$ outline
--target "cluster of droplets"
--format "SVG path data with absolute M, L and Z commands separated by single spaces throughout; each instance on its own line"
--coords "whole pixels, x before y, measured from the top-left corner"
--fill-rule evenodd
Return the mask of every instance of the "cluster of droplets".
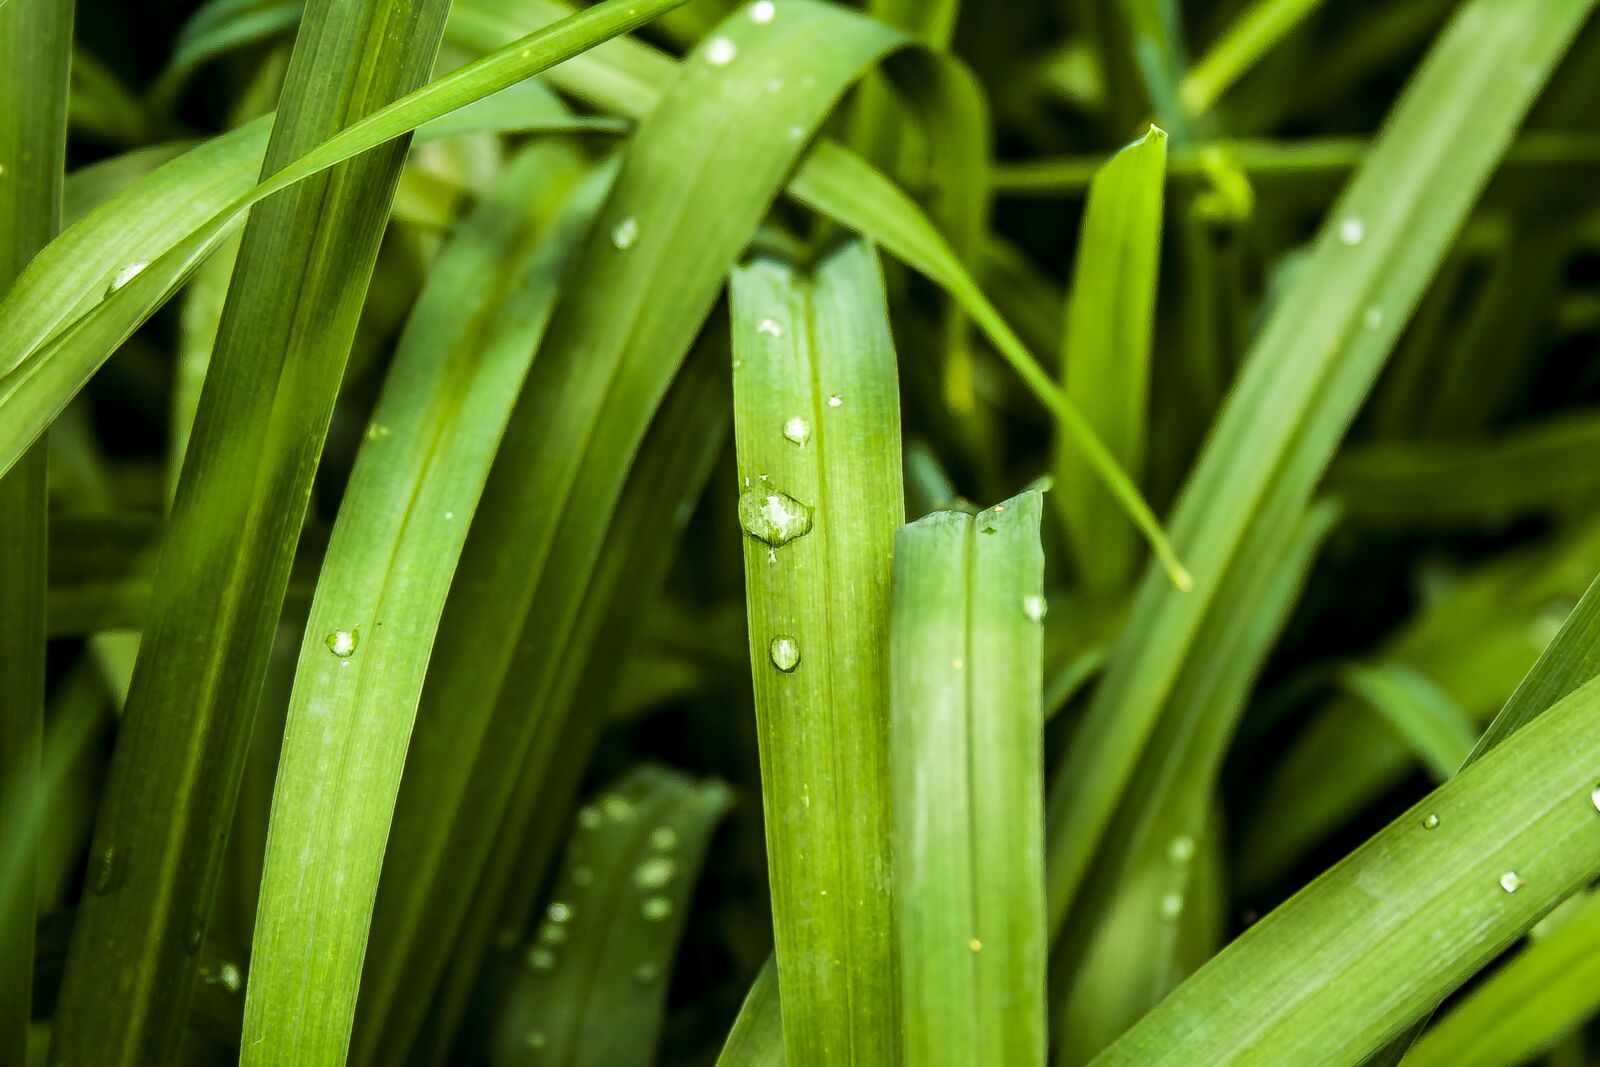
M 1194 858 L 1197 847 L 1195 839 L 1188 834 L 1178 834 L 1168 841 L 1165 852 L 1168 863 L 1180 871 L 1185 871 Z M 1185 908 L 1185 898 L 1181 889 L 1172 889 L 1161 896 L 1158 906 L 1159 914 L 1165 921 L 1174 922 L 1180 918 Z

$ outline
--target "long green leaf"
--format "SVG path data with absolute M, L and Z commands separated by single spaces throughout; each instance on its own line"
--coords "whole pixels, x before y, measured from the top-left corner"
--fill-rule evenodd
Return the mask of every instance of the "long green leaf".
M 878 265 L 870 246 L 852 242 L 830 255 L 809 278 L 772 260 L 758 260 L 733 274 L 734 402 L 749 633 L 785 1046 L 791 1062 L 889 1064 L 900 1060 L 899 994 L 890 875 L 887 624 L 893 536 L 903 517 L 897 375 Z
M 1036 489 L 976 515 L 940 511 L 901 529 L 895 542 L 890 649 L 891 758 L 894 789 L 894 875 L 907 1063 L 1044 1064 L 1046 1047 L 1044 985 L 1047 942 L 1043 901 L 1042 686 L 1043 555 L 1038 538 L 1043 496 Z
M 716 1063 L 716 1067 L 781 1067 L 785 1062 L 776 965 L 770 958 L 753 982 Z

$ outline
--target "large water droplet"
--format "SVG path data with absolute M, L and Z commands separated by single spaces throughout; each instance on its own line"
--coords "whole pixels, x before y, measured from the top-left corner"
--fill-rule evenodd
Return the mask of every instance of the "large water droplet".
M 813 509 L 785 493 L 763 488 L 743 491 L 739 499 L 738 508 L 740 523 L 746 533 L 774 548 L 781 547 L 809 533 L 813 523 Z
M 348 630 L 338 628 L 325 636 L 324 643 L 333 654 L 342 659 L 347 659 L 353 655 L 359 643 L 359 627 Z
M 1506 871 L 1499 878 L 1499 884 L 1503 891 L 1507 893 L 1515 893 L 1524 883 L 1522 879 L 1518 873 L 1514 871 Z
M 670 883 L 676 872 L 676 862 L 670 858 L 663 856 L 655 856 L 643 860 L 633 871 L 633 880 L 636 886 L 646 890 L 662 889 Z
M 635 218 L 630 216 L 620 221 L 613 230 L 611 237 L 613 245 L 619 250 L 625 251 L 631 249 L 637 242 L 640 231 L 639 223 Z
M 774 667 L 785 673 L 790 673 L 796 669 L 800 660 L 800 649 L 797 640 L 787 635 L 781 635 L 772 639 L 769 648 L 769 654 Z
M 1048 612 L 1048 603 L 1042 595 L 1036 594 L 1028 594 L 1023 601 L 1023 610 L 1025 615 L 1030 621 L 1039 622 L 1043 620 Z
M 785 421 L 783 433 L 785 438 L 794 444 L 804 446 L 809 439 L 811 431 L 808 421 L 800 416 L 794 416 Z
M 148 265 L 148 261 L 137 261 L 128 264 L 119 269 L 112 278 L 107 290 L 108 294 L 117 291 L 138 276 Z
M 1340 224 L 1338 231 L 1339 240 L 1344 244 L 1352 247 L 1358 245 L 1364 240 L 1365 232 L 1365 225 L 1362 219 L 1355 216 L 1345 218 Z
M 734 41 L 726 37 L 719 36 L 710 40 L 706 45 L 705 56 L 708 63 L 715 67 L 725 67 L 736 58 L 738 51 L 737 46 Z
M 669 898 L 662 896 L 651 896 L 644 901 L 641 909 L 642 915 L 647 919 L 653 921 L 662 921 L 669 917 L 672 911 L 672 904 Z
M 1187 863 L 1193 858 L 1196 848 L 1195 838 L 1185 834 L 1176 836 L 1169 841 L 1167 849 L 1167 857 L 1172 864 L 1181 866 Z
M 750 6 L 749 13 L 750 19 L 757 24 L 764 25 L 772 22 L 776 12 L 775 5 L 771 0 L 759 0 Z

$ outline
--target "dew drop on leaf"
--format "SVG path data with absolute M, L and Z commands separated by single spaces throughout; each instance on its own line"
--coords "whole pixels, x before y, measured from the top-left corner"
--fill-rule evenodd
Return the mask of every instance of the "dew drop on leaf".
M 1440 820 L 1436 813 L 1429 813 L 1422 821 L 1423 828 L 1429 830 L 1437 828 L 1440 824 Z
M 793 416 L 786 421 L 784 427 L 784 437 L 793 444 L 804 446 L 809 439 L 811 431 L 808 421 L 800 416 Z
M 813 509 L 785 493 L 760 488 L 743 491 L 738 502 L 738 510 L 741 526 L 748 535 L 776 549 L 810 533 L 813 522 Z
M 643 860 L 633 871 L 633 880 L 636 886 L 649 890 L 664 888 L 670 883 L 676 872 L 676 862 L 670 858 L 662 856 L 655 856 Z
M 1165 894 L 1162 898 L 1160 904 L 1160 913 L 1163 919 L 1173 922 L 1181 916 L 1184 905 L 1183 895 L 1175 891 Z
M 347 630 L 343 629 L 336 629 L 325 636 L 324 643 L 333 654 L 341 659 L 347 659 L 353 655 L 359 642 L 359 628 Z
M 650 842 L 653 847 L 663 851 L 667 851 L 675 848 L 678 842 L 678 834 L 671 826 L 661 826 L 653 830 L 650 836 Z
M 790 673 L 796 669 L 800 660 L 800 649 L 798 643 L 792 636 L 781 635 L 772 639 L 769 648 L 769 654 L 774 667 L 785 673 Z
M 838 394 L 834 394 L 829 396 L 826 402 L 828 407 L 835 409 L 839 408 L 843 405 L 844 401 L 842 396 Z
M 1175 865 L 1182 865 L 1188 863 L 1193 857 L 1196 847 L 1193 837 L 1185 834 L 1176 836 L 1168 843 L 1167 854 L 1169 861 Z
M 767 317 L 760 320 L 757 325 L 756 330 L 757 334 L 774 338 L 780 338 L 783 334 L 783 327 L 777 320 Z
M 737 46 L 730 38 L 719 36 L 710 40 L 706 45 L 705 56 L 708 63 L 715 67 L 725 67 L 735 59 L 738 52 Z
M 749 8 L 749 15 L 752 22 L 761 25 L 771 23 L 776 13 L 775 4 L 770 0 L 758 0 Z
M 1499 878 L 1499 884 L 1503 891 L 1507 893 L 1515 893 L 1524 883 L 1522 879 L 1518 873 L 1514 871 L 1506 871 Z
M 672 905 L 671 900 L 663 896 L 651 896 L 644 901 L 641 909 L 642 915 L 647 919 L 653 921 L 662 921 L 669 917 L 672 911 Z
M 619 222 L 613 230 L 611 237 L 613 245 L 619 250 L 625 251 L 631 249 L 637 242 L 639 236 L 640 228 L 637 219 L 630 216 Z
M 1364 240 L 1365 232 L 1365 225 L 1362 219 L 1351 215 L 1341 222 L 1338 231 L 1339 240 L 1345 245 L 1353 247 L 1360 244 Z
M 1048 611 L 1048 605 L 1046 599 L 1040 594 L 1028 594 L 1023 601 L 1023 610 L 1025 615 L 1030 621 L 1039 622 L 1044 619 Z

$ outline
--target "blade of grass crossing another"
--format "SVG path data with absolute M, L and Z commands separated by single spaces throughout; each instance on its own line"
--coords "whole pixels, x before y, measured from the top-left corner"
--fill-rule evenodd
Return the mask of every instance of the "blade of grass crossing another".
M 16 879 L 0 885 L 0 1062 L 22 1064 L 26 1059 L 32 992 L 36 912 L 36 877 L 45 686 L 47 547 L 47 447 L 40 440 L 0 482 L 0 689 L 0 827 L 22 829 L 3 846 L 19 866 Z M 61 216 L 65 161 L 69 67 L 72 48 L 73 5 L 65 0 L 12 0 L 0 8 L 0 99 L 6 102 L 0 118 L 0 293 L 7 290 L 29 259 L 54 236 Z
M 1167 134 L 1154 126 L 1141 140 L 1120 151 L 1097 175 L 1090 189 L 1067 318 L 1063 361 L 1065 390 L 1115 459 L 1133 480 L 1140 478 L 1145 451 L 1152 329 L 1157 286 L 1165 178 Z M 1058 450 L 1056 497 L 1072 544 L 1081 583 L 1091 590 L 1112 590 L 1128 584 L 1138 562 L 1138 546 L 1118 507 L 1074 443 L 1064 440 Z
M 1555 0 L 1535 10 L 1515 0 L 1473 0 L 1459 12 L 1422 66 L 1283 297 L 1274 304 L 1183 491 L 1172 524 L 1174 543 L 1197 579 L 1189 596 L 1169 589 L 1158 573 L 1147 573 L 1092 703 L 1052 781 L 1048 810 L 1051 824 L 1050 905 L 1053 924 L 1059 921 L 1079 888 L 1175 679 L 1211 613 L 1217 587 L 1234 564 L 1252 574 L 1239 552 L 1248 532 L 1263 522 L 1294 524 L 1436 267 L 1537 92 L 1594 6 L 1594 0 Z
M 895 544 L 890 647 L 891 760 L 894 791 L 894 871 L 907 1063 L 1044 1065 L 1046 1048 L 1044 991 L 1047 943 L 1044 912 L 1042 770 L 1043 555 L 1039 537 L 1043 493 L 1034 490 L 978 513 L 938 512 L 900 529 Z
M 248 988 L 242 1063 L 269 1063 L 284 1058 L 337 1063 L 346 1055 L 372 905 L 412 724 L 438 621 L 488 470 L 575 245 L 588 226 L 586 212 L 553 239 L 540 241 L 581 170 L 575 153 L 558 145 L 535 145 L 514 161 L 438 260 L 399 347 L 341 505 L 306 626 L 277 775 Z
M 168 1063 L 176 1053 L 194 981 L 194 950 L 203 940 L 255 707 L 310 489 L 406 145 L 397 142 L 289 191 L 255 212 L 245 230 L 155 580 L 155 599 L 141 647 L 96 830 L 90 884 L 76 923 L 52 1047 L 53 1063 Z M 307 11 L 264 158 L 263 172 L 274 172 L 349 122 L 422 83 L 433 63 L 448 6 L 443 0 L 392 4 L 366 0 L 324 0 Z
M 753 982 L 716 1062 L 716 1067 L 781 1067 L 785 1062 L 776 963 L 770 957 Z
M 810 278 L 772 260 L 759 259 L 733 273 L 734 403 L 749 633 L 785 1048 L 793 1063 L 890 1065 L 900 1061 L 899 996 L 890 869 L 887 624 L 893 537 L 903 518 L 897 375 L 878 262 L 870 246 L 854 241 L 829 254 Z

